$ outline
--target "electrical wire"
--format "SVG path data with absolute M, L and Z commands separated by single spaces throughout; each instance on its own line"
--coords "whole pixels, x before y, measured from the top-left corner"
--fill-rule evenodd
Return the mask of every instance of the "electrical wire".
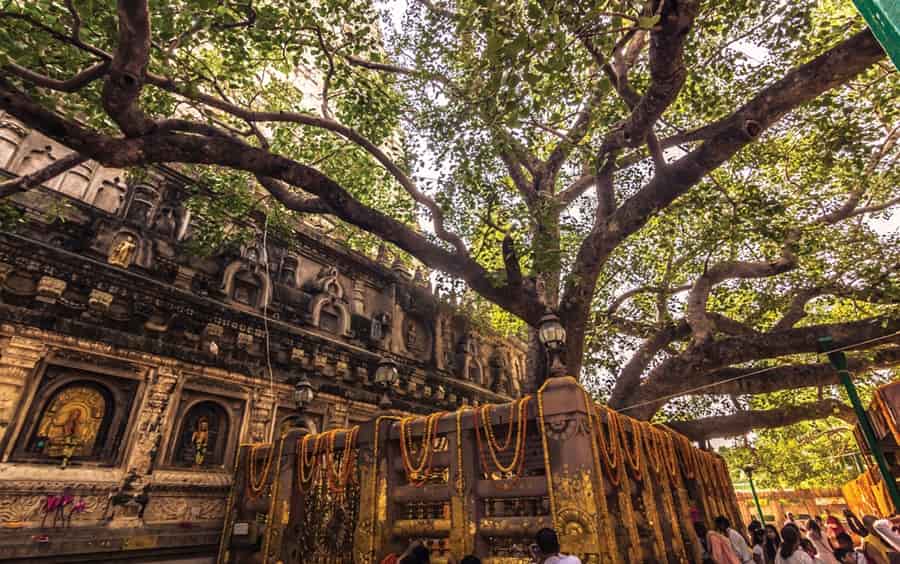
M 261 254 L 265 265 L 266 273 L 269 283 L 267 288 L 268 294 L 263 296 L 263 319 L 265 343 L 266 362 L 273 404 L 272 408 L 270 428 L 268 435 L 268 442 L 274 442 L 275 429 L 276 423 L 276 412 L 278 404 L 271 359 L 270 340 L 270 334 L 268 320 L 268 306 L 272 290 L 272 278 L 270 268 L 270 262 L 268 256 L 267 238 L 268 224 L 268 214 L 266 214 L 264 222 L 263 236 L 262 241 L 263 251 Z
M 782 368 L 782 366 L 773 366 L 723 380 L 689 389 L 651 400 L 641 402 L 615 410 L 622 412 L 650 405 L 653 405 L 683 396 L 692 394 L 702 390 L 718 386 Z M 858 347 L 863 345 L 886 340 L 891 339 L 900 335 L 900 330 L 891 334 L 854 343 L 825 351 L 818 354 L 827 354 L 846 350 Z

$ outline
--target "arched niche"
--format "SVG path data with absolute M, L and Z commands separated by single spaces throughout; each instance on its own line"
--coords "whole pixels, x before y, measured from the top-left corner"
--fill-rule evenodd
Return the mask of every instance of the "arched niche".
M 79 370 L 50 366 L 44 376 L 27 413 L 12 456 L 13 462 L 60 464 L 65 458 L 68 465 L 92 464 L 107 465 L 117 462 L 137 387 L 136 381 L 102 376 Z
M 187 407 L 179 423 L 172 450 L 170 462 L 172 466 L 196 468 L 212 468 L 225 466 L 229 449 L 229 437 L 231 429 L 231 423 L 228 411 L 221 403 L 210 399 L 197 400 Z
M 28 131 L 21 123 L 4 113 L 0 113 L 0 167 L 5 168 L 9 167 L 13 161 L 23 141 L 28 136 Z
M 83 199 L 86 197 L 97 163 L 89 161 L 80 164 L 74 167 L 64 174 L 58 189 L 62 193 L 77 199 Z
M 137 184 L 131 190 L 129 201 L 126 213 L 126 218 L 143 226 L 150 225 L 154 217 L 160 197 L 159 191 L 155 187 L 145 184 Z
M 222 291 L 229 300 L 235 303 L 258 309 L 266 308 L 271 299 L 271 284 L 269 276 L 264 269 L 255 268 L 249 265 L 243 260 L 237 260 L 230 263 L 225 269 L 223 275 Z
M 60 156 L 61 151 L 56 149 L 49 142 L 29 149 L 24 155 L 16 168 L 16 173 L 21 176 L 31 174 L 41 170 L 56 161 Z M 59 184 L 60 178 L 56 177 L 46 182 L 45 185 L 54 189 Z
M 92 205 L 105 211 L 111 214 L 116 214 L 120 212 L 124 204 L 127 192 L 127 187 L 122 179 L 122 171 L 107 169 L 103 169 L 96 174 L 93 183 L 93 197 L 90 198 Z
M 344 297 L 345 291 L 339 279 L 339 272 L 335 266 L 331 265 L 322 267 L 316 277 L 309 285 L 314 295 L 309 305 L 309 310 L 311 321 L 314 326 L 331 333 L 342 335 L 349 335 L 351 327 L 351 313 L 347 302 Z

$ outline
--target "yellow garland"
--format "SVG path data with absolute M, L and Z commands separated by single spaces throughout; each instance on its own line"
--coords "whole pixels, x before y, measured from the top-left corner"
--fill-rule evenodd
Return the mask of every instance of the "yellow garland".
M 468 408 L 461 408 L 456 413 L 456 429 L 457 463 L 456 488 L 459 495 L 463 495 L 465 488 L 465 473 L 463 465 L 463 452 L 462 429 L 461 419 L 463 414 Z
M 599 452 L 597 423 L 602 423 L 599 419 L 596 409 L 587 391 L 582 388 L 583 396 L 588 414 L 588 424 L 591 437 L 592 454 L 594 463 L 594 486 L 597 508 L 599 513 L 596 517 L 600 522 L 597 528 L 602 528 L 606 536 L 605 549 L 607 555 L 611 556 L 613 561 L 620 563 L 621 559 L 616 546 L 616 541 L 608 509 L 608 505 L 603 480 L 603 474 Z M 599 432 L 602 433 L 602 428 Z
M 616 417 L 612 414 L 611 410 L 597 406 L 593 416 L 597 419 L 594 431 L 597 444 L 602 458 L 606 466 L 609 478 L 613 486 L 618 486 L 621 481 L 624 463 L 620 463 L 620 449 L 617 439 L 618 433 L 616 429 Z M 603 428 L 604 426 L 599 412 L 602 408 L 607 414 L 607 421 L 606 426 L 608 431 L 604 432 Z
M 558 518 L 555 497 L 553 489 L 552 469 L 549 457 L 548 444 L 546 428 L 544 417 L 543 394 L 546 387 L 551 380 L 546 380 L 537 392 L 537 401 L 539 430 L 541 435 L 545 468 L 545 475 L 547 483 L 547 488 L 551 509 L 551 516 L 554 529 L 559 530 Z
M 419 418 L 413 417 L 403 418 L 400 423 L 400 438 L 401 454 L 408 481 L 416 485 L 421 485 L 428 479 L 434 452 L 433 443 L 435 437 L 437 422 L 445 413 L 439 412 L 429 415 L 425 420 L 425 426 L 420 450 L 421 457 L 418 464 L 413 464 L 410 458 L 413 447 L 412 439 L 408 427 L 410 423 Z
M 642 450 L 641 445 L 641 433 L 639 424 L 634 420 L 632 420 L 632 432 L 633 446 L 630 453 L 628 446 L 627 432 L 624 425 L 619 422 L 619 429 L 624 459 L 631 468 L 635 481 L 642 481 L 641 466 L 641 454 Z
M 509 433 L 504 447 L 500 448 L 494 437 L 491 423 L 489 405 L 484 407 L 482 413 L 481 424 L 487 439 L 489 453 L 497 469 L 502 473 L 514 473 L 519 465 L 524 455 L 525 440 L 527 436 L 527 418 L 524 412 L 531 397 L 526 396 L 517 402 L 518 412 L 517 418 L 513 417 L 510 422 L 510 429 L 514 422 L 518 422 L 518 430 L 512 462 L 508 465 L 503 465 L 499 459 L 499 453 L 504 451 L 510 446 L 511 438 L 511 433 Z M 511 404 L 512 408 L 517 405 Z
M 495 449 L 501 452 L 506 450 L 510 446 L 513 435 L 513 431 L 516 426 L 517 421 L 516 416 L 521 411 L 517 409 L 521 402 L 510 402 L 509 407 L 509 422 L 506 437 L 502 447 L 496 440 L 493 433 L 492 425 L 488 425 L 491 431 L 485 431 L 488 436 L 489 444 L 493 444 Z M 493 406 L 490 404 L 485 404 L 482 408 L 482 421 L 491 421 L 491 410 Z
M 266 487 L 266 483 L 274 457 L 274 446 L 270 443 L 260 443 L 251 446 L 248 465 L 249 473 L 247 484 L 250 497 L 254 498 L 258 497 Z M 256 454 L 258 450 L 265 447 L 270 447 L 264 464 L 264 468 L 260 476 L 256 460 Z

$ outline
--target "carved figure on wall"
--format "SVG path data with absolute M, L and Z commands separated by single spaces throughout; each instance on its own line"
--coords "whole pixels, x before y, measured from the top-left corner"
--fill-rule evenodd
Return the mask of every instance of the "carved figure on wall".
M 338 271 L 335 266 L 331 265 L 322 267 L 313 283 L 314 288 L 320 292 L 331 295 L 338 299 L 343 297 L 343 290 L 338 282 Z
M 209 421 L 207 417 L 202 417 L 198 420 L 196 429 L 192 434 L 191 440 L 194 447 L 194 464 L 197 466 L 202 466 L 205 460 L 209 439 Z
M 387 336 L 387 330 L 390 326 L 391 319 L 389 314 L 382 312 L 373 316 L 370 329 L 370 339 L 376 342 L 379 342 Z
M 228 436 L 228 417 L 225 411 L 218 403 L 210 401 L 203 401 L 196 404 L 189 409 L 182 420 L 177 442 L 174 449 L 172 462 L 179 466 L 197 469 L 204 469 L 224 463 Z
M 406 337 L 405 341 L 407 349 L 412 351 L 416 349 L 418 344 L 418 328 L 416 323 L 412 319 L 407 319 L 405 328 Z
M 36 447 L 49 457 L 62 457 L 61 467 L 66 468 L 72 456 L 89 456 L 92 452 L 106 409 L 106 401 L 97 390 L 86 386 L 77 386 L 64 389 L 54 398 L 43 416 L 38 428 Z
M 124 268 L 128 268 L 132 263 L 137 246 L 133 236 L 126 233 L 118 238 L 111 247 L 107 262 L 110 264 Z

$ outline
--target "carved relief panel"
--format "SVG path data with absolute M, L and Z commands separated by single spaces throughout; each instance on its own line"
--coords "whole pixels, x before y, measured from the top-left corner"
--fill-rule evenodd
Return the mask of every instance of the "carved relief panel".
M 13 454 L 13 461 L 44 463 L 57 463 L 61 465 L 99 463 L 107 464 L 116 462 L 121 454 L 125 434 L 139 385 L 139 381 L 95 373 L 80 369 L 54 365 L 50 365 L 46 369 L 24 420 Z
M 19 147 L 28 134 L 28 131 L 22 125 L 22 124 L 7 114 L 0 112 L 0 167 L 8 167 L 12 162 L 16 154 Z
M 100 169 L 95 176 L 92 189 L 93 193 L 92 197 L 89 196 L 93 205 L 112 214 L 116 214 L 121 211 L 127 194 L 127 187 L 124 182 L 124 172 L 112 169 Z
M 166 459 L 167 467 L 201 470 L 227 469 L 232 463 L 237 446 L 244 405 L 242 400 L 224 397 L 192 389 L 183 391 L 175 417 L 172 420 Z

